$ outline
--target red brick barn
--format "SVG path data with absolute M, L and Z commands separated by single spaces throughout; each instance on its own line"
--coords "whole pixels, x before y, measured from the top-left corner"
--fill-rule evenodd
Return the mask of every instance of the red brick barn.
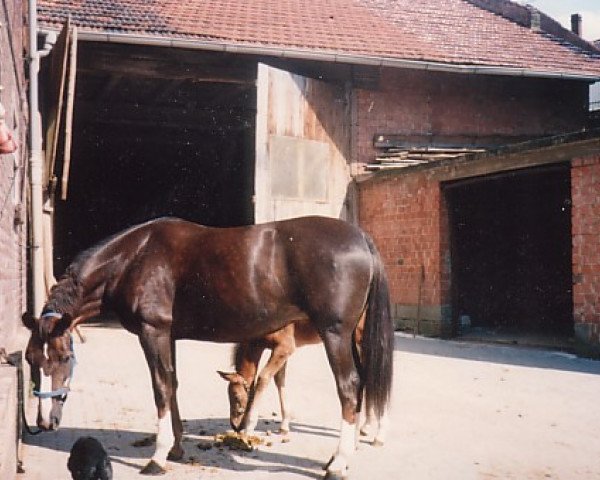
M 140 9 L 137 1 L 43 1 L 39 2 L 41 33 L 49 40 L 70 16 L 77 29 L 77 52 L 72 58 L 76 81 L 73 105 L 72 147 L 65 164 L 59 154 L 54 169 L 49 170 L 47 192 L 55 202 L 52 254 L 58 274 L 77 251 L 125 226 L 157 215 L 172 214 L 213 225 L 234 225 L 314 213 L 356 220 L 372 234 L 383 253 L 391 280 L 394 309 L 399 324 L 410 325 L 418 317 L 424 332 L 457 334 L 459 317 L 482 329 L 504 328 L 522 332 L 571 334 L 576 325 L 598 322 L 597 316 L 575 322 L 571 270 L 571 223 L 576 224 L 575 185 L 571 186 L 571 165 L 576 156 L 564 151 L 532 162 L 526 147 L 507 156 L 483 154 L 511 144 L 588 129 L 588 85 L 600 77 L 598 50 L 538 11 L 506 0 L 424 0 L 419 2 L 378 0 L 343 0 L 284 3 L 273 0 L 151 3 Z M 461 166 L 469 153 L 477 153 L 477 167 Z M 505 239 L 506 253 L 494 241 Z M 542 223 L 548 229 L 523 228 Z
M 27 268 L 28 240 L 26 218 L 27 185 L 29 177 L 27 165 L 28 161 L 27 135 L 29 123 L 25 68 L 27 51 L 27 30 L 24 20 L 27 14 L 26 1 L 3 2 L 0 8 L 0 302 L 0 351 L 0 404 L 0 478 L 15 478 L 17 467 L 18 432 L 17 425 L 18 420 L 17 397 L 18 385 L 16 368 L 7 364 L 19 358 L 17 352 L 22 349 L 26 333 L 19 320 L 27 305 Z
M 24 42 L 26 29 L 23 23 L 23 17 L 26 12 L 23 2 L 10 2 L 1 8 L 0 50 L 2 55 L 0 65 L 0 269 L 0 298 L 3 319 L 0 323 L 0 346 L 10 351 L 18 346 L 17 342 L 19 319 L 26 303 L 26 262 L 27 230 L 24 224 L 26 191 L 27 135 L 28 121 L 27 106 L 27 93 L 24 69 L 26 52 Z

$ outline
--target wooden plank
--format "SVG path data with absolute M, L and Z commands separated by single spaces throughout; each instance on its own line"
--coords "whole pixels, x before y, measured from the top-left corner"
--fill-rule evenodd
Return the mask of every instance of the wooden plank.
M 66 110 L 65 115 L 65 133 L 64 148 L 63 167 L 61 189 L 61 200 L 67 200 L 69 172 L 70 173 L 72 133 L 73 113 L 77 63 L 77 28 L 75 25 L 72 30 L 70 45 L 69 64 L 69 72 L 67 92 Z
M 49 105 L 46 115 L 48 122 L 48 126 L 46 132 L 46 167 L 44 171 L 43 185 L 49 186 L 51 196 L 53 195 L 54 185 L 55 166 L 61 120 L 67 65 L 67 52 L 69 40 L 70 24 L 70 16 L 65 23 L 58 37 L 52 52 L 50 69 L 51 69 L 49 86 Z
M 493 136 L 437 135 L 414 135 L 392 134 L 375 134 L 372 145 L 376 148 L 399 148 L 407 150 L 415 148 L 423 148 L 427 147 L 432 148 L 452 149 L 471 148 L 479 148 L 487 150 L 498 148 L 507 145 L 531 140 L 535 137 L 529 136 L 505 136 L 497 135 Z
M 457 159 L 443 160 L 435 164 L 429 164 L 409 166 L 405 168 L 383 169 L 373 174 L 362 176 L 356 180 L 360 183 L 388 175 L 406 175 L 418 170 L 427 170 L 430 179 L 443 182 L 538 166 L 570 161 L 577 158 L 600 154 L 600 130 L 595 130 L 539 139 L 520 145 L 507 148 L 503 152 L 468 155 Z

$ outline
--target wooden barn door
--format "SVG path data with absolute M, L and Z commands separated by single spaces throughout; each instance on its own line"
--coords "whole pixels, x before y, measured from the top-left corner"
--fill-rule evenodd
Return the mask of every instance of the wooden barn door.
M 352 217 L 348 191 L 351 179 L 348 165 L 350 137 L 350 111 L 348 97 L 344 87 L 305 77 L 259 63 L 257 85 L 256 162 L 255 187 L 255 223 L 313 214 L 341 218 Z

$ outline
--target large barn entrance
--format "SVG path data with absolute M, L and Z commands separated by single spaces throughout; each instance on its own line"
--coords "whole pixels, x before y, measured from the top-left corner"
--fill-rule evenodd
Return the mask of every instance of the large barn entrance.
M 572 301 L 570 164 L 561 164 L 460 181 L 444 185 L 450 220 L 450 229 L 452 284 L 452 308 L 456 325 L 470 323 L 471 328 L 498 333 L 569 335 L 573 331 Z
M 205 225 L 226 227 L 312 214 L 352 218 L 352 201 L 347 192 L 350 176 L 347 162 L 350 130 L 350 105 L 344 80 L 347 70 L 329 72 L 327 81 L 293 72 L 311 70 L 311 62 L 294 62 L 276 67 L 263 63 L 264 57 L 154 46 L 93 42 L 77 42 L 67 24 L 62 48 L 55 47 L 46 74 L 55 89 L 47 93 L 46 132 L 58 131 L 59 152 L 47 162 L 49 183 L 58 187 L 45 206 L 54 207 L 53 250 L 54 274 L 57 278 L 78 253 L 110 235 L 132 225 L 161 216 L 176 216 Z M 59 87 L 68 63 L 69 80 L 65 89 Z M 47 136 L 46 145 L 52 145 L 52 136 Z M 70 150 L 67 138 L 73 138 Z M 72 110 L 73 122 L 67 121 Z
M 219 53 L 185 51 L 176 49 L 81 42 L 79 46 L 76 93 L 73 115 L 73 140 L 67 199 L 56 201 L 54 248 L 55 271 L 58 276 L 79 251 L 128 226 L 156 217 L 172 215 L 207 225 L 226 226 L 254 223 L 254 149 L 256 106 L 256 61 Z

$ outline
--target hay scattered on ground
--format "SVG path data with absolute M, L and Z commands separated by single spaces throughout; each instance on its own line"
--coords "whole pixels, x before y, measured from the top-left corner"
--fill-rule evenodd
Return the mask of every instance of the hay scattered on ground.
M 215 447 L 225 446 L 233 450 L 252 451 L 255 447 L 264 443 L 264 440 L 260 437 L 253 435 L 248 435 L 241 433 L 227 432 L 223 434 L 217 434 L 215 437 Z

